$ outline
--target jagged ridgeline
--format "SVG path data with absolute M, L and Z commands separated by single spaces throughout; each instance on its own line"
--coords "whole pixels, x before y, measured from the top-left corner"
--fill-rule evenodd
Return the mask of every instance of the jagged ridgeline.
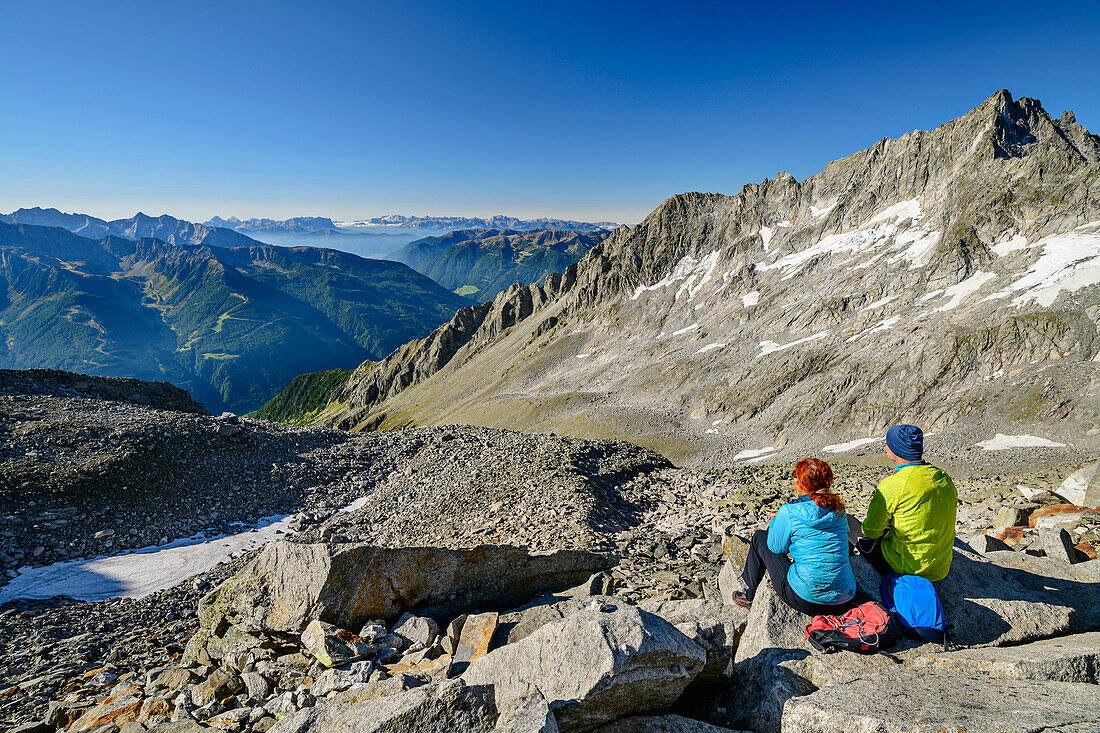
M 582 258 L 589 250 L 608 236 L 609 231 L 585 232 L 554 230 L 521 231 L 489 229 L 455 231 L 442 236 L 429 237 L 413 241 L 387 258 L 404 263 L 456 293 L 482 300 L 490 300 L 515 283 L 527 284 L 541 283 L 548 273 L 561 272 Z
M 1100 142 L 1068 113 L 1055 120 L 1036 101 L 1000 91 L 964 116 L 936 128 L 881 141 L 800 182 L 786 173 L 732 195 L 692 193 L 673 196 L 636 227 L 618 229 L 577 263 L 539 285 L 512 287 L 487 303 L 465 309 L 425 339 L 405 344 L 380 362 L 360 366 L 315 420 L 358 430 L 460 422 L 601 437 L 624 437 L 678 459 L 696 454 L 702 446 L 750 440 L 757 446 L 780 446 L 803 435 L 842 439 L 870 435 L 898 419 L 918 420 L 930 430 L 1038 425 L 1050 435 L 1083 436 L 1100 425 L 1096 397 L 1097 320 L 1100 306 Z
M 63 228 L 0 223 L 0 368 L 46 367 L 102 375 L 169 381 L 183 387 L 213 411 L 227 409 L 242 412 L 258 408 L 300 373 L 380 358 L 410 339 L 428 332 L 469 302 L 403 265 L 322 249 L 267 246 L 227 247 L 175 245 L 151 238 L 129 239 L 116 236 L 95 240 L 75 235 Z M 254 242 L 227 229 L 211 230 Z

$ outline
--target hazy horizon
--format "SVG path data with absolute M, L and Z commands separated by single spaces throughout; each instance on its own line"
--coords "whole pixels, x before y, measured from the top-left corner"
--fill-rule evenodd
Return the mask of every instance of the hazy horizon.
M 1100 128 L 1100 98 L 1095 75 L 1073 71 L 1100 66 L 1094 32 L 1100 12 L 1095 4 L 1065 3 L 1047 7 L 1039 17 L 1024 2 L 930 3 L 915 9 L 857 2 L 839 10 L 812 3 L 751 7 L 706 2 L 677 7 L 659 3 L 558 4 L 543 6 L 489 2 L 328 3 L 303 9 L 296 2 L 92 5 L 69 0 L 27 3 L 0 0 L 7 26 L 19 29 L 0 50 L 6 93 L 0 123 L 0 211 L 39 205 L 111 219 L 166 213 L 184 219 L 320 216 L 346 221 L 389 213 L 486 217 L 498 214 L 635 224 L 671 195 L 688 191 L 732 193 L 784 171 L 804 180 L 841 156 L 916 129 L 929 129 L 965 113 L 1000 88 L 1039 99 L 1054 116 L 1070 108 L 1087 128 Z

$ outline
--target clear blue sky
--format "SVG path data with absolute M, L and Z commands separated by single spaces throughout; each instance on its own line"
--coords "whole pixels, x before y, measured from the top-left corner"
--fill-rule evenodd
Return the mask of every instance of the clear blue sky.
M 215 2 L 0 0 L 0 212 L 38 204 L 110 217 L 166 213 L 184 217 L 325 215 L 338 219 L 386 213 L 547 216 L 636 222 L 670 194 L 691 190 L 730 192 L 786 169 L 800 179 L 819 171 L 828 161 L 914 129 L 926 129 L 964 113 L 999 88 L 1038 98 L 1054 116 L 1073 108 L 1081 124 L 1100 130 L 1100 3 L 968 2 L 933 3 L 548 2 Z

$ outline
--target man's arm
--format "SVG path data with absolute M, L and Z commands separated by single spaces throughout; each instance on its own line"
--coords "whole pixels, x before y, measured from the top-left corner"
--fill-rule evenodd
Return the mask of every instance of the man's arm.
M 862 528 L 863 535 L 871 539 L 877 539 L 883 535 L 891 519 L 891 513 L 885 498 L 880 490 L 876 489 L 873 494 Z

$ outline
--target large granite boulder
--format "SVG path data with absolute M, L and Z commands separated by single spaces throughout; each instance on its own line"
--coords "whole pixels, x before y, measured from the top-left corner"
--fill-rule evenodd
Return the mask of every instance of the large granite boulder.
M 1096 461 L 1084 467 L 1070 475 L 1054 493 L 1075 505 L 1085 507 L 1095 507 L 1100 506 L 1100 461 Z
M 564 618 L 578 611 L 595 606 L 600 607 L 606 604 L 622 604 L 622 599 L 609 596 L 590 596 L 568 597 L 558 594 L 549 594 L 537 597 L 522 606 L 504 612 L 499 615 L 496 633 L 492 643 L 493 648 L 515 643 L 524 639 L 547 624 Z
M 642 601 L 639 607 L 666 620 L 703 648 L 707 655 L 706 665 L 696 678 L 695 683 L 709 684 L 723 679 L 747 620 L 748 610 L 706 599 L 688 599 L 684 600 Z M 547 624 L 564 618 L 582 609 L 621 604 L 621 599 L 607 596 L 564 598 L 558 595 L 538 597 L 522 607 L 500 614 L 497 632 L 493 640 L 494 648 L 521 641 Z
M 369 619 L 392 620 L 407 611 L 418 607 L 433 615 L 452 616 L 466 608 L 517 605 L 535 594 L 572 587 L 597 571 L 614 565 L 612 556 L 576 550 L 534 553 L 512 546 L 481 546 L 470 549 L 450 549 L 425 547 L 385 548 L 361 544 L 305 544 L 283 541 L 271 543 L 237 573 L 205 597 L 198 606 L 201 628 L 189 650 L 189 658 L 196 658 L 202 648 L 215 659 L 224 651 L 223 636 L 234 633 L 248 635 L 248 643 L 254 645 L 257 632 L 300 634 L 314 618 L 344 629 L 356 629 Z
M 746 627 L 749 612 L 745 609 L 715 601 L 701 599 L 648 601 L 640 602 L 639 607 L 668 621 L 706 651 L 707 662 L 693 684 L 708 684 L 720 682 L 726 678 L 726 671 L 733 659 L 734 651 L 738 646 L 740 638 Z
M 631 605 L 594 610 L 583 610 L 549 623 L 518 642 L 504 646 L 471 663 L 463 678 L 468 684 L 505 686 L 531 685 L 538 689 L 548 702 L 562 731 L 588 731 L 625 716 L 662 710 L 671 705 L 706 664 L 706 652 L 666 620 Z
M 271 728 L 271 733 L 451 733 L 458 730 L 467 733 L 557 733 L 557 727 L 544 699 L 532 690 L 529 695 L 518 697 L 508 694 L 500 694 L 490 685 L 468 685 L 461 679 L 433 683 L 392 695 L 359 702 L 329 701 L 292 713 Z
M 1100 684 L 1100 632 L 1091 632 L 1044 640 L 1016 646 L 965 649 L 920 657 L 913 663 L 916 668 L 953 672 L 968 675 L 985 675 L 1000 679 L 1031 679 Z
M 1072 733 L 1100 730 L 1100 708 L 1096 685 L 1030 680 L 1008 680 L 917 672 L 900 669 L 892 673 L 876 675 L 826 687 L 812 694 L 795 698 L 788 702 L 782 717 L 782 733 L 850 733 L 854 731 L 873 731 L 877 733 L 961 733 L 965 731 L 996 731 L 1006 733 L 1041 731 Z

